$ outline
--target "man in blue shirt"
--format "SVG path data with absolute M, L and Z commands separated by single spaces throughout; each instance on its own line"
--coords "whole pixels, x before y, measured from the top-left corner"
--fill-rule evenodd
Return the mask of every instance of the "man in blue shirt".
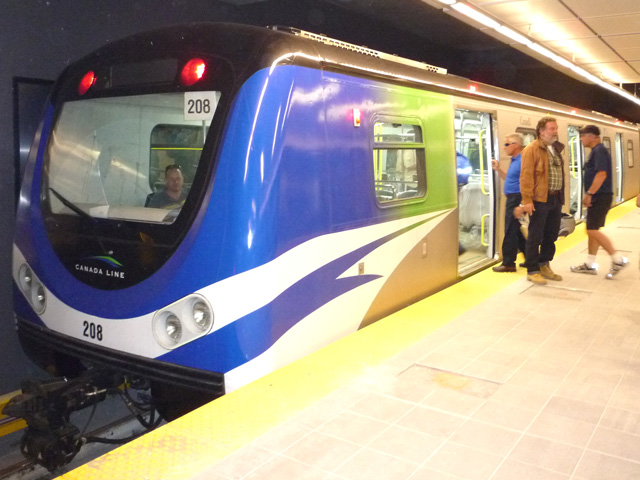
M 598 229 L 604 226 L 607 213 L 611 205 L 613 197 L 612 168 L 612 162 L 610 154 L 601 142 L 599 128 L 594 125 L 587 125 L 579 130 L 580 140 L 585 147 L 592 149 L 584 168 L 584 176 L 585 194 L 582 201 L 587 208 L 586 221 L 586 229 L 588 237 L 588 254 L 587 261 L 580 265 L 571 267 L 572 272 L 596 275 L 597 271 L 596 255 L 600 245 L 610 254 L 612 261 L 610 270 L 606 277 L 610 279 L 629 263 L 627 259 L 619 254 L 614 247 L 610 239 Z
M 511 162 L 507 172 L 500 169 L 498 161 L 492 159 L 492 168 L 497 171 L 499 175 L 504 181 L 504 192 L 506 196 L 506 201 L 504 235 L 502 246 L 502 264 L 492 268 L 496 272 L 516 272 L 516 267 L 515 263 L 518 251 L 525 251 L 526 241 L 520 230 L 520 221 L 514 217 L 514 208 L 519 206 L 521 202 L 520 183 L 521 157 L 521 153 L 523 149 L 523 138 L 518 132 L 505 137 L 504 150 L 511 158 Z

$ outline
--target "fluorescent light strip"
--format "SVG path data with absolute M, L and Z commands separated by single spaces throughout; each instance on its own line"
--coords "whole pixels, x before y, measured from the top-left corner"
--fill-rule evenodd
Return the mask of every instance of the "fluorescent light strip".
M 497 30 L 501 26 L 499 23 L 480 12 L 463 3 L 456 3 L 451 5 L 452 8 L 461 13 L 469 17 L 486 26 Z
M 519 43 L 528 46 L 533 43 L 531 40 L 517 32 L 506 26 L 502 25 L 496 29 L 500 34 L 506 36 Z
M 517 42 L 530 48 L 540 54 L 569 69 L 593 83 L 600 86 L 629 100 L 640 106 L 640 99 L 621 88 L 610 83 L 604 81 L 543 46 L 531 40 L 525 36 L 506 26 L 501 24 L 477 10 L 467 5 L 456 0 L 438 0 L 443 4 L 449 6 L 464 15 L 483 25 L 493 29 L 499 33 Z

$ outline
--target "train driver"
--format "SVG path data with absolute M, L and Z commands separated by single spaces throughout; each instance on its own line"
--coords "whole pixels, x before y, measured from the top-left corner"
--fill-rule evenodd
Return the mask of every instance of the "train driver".
M 183 188 L 184 182 L 184 178 L 180 166 L 176 164 L 165 167 L 165 187 L 163 191 L 153 194 L 146 205 L 147 207 L 169 209 L 180 208 L 184 203 L 186 196 Z

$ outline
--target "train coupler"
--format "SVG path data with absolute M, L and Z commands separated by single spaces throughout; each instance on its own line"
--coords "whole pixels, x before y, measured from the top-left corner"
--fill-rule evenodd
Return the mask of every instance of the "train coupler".
M 33 463 L 41 465 L 51 472 L 69 463 L 79 451 L 83 443 L 82 435 L 77 427 L 70 422 L 71 413 L 97 404 L 106 398 L 109 391 L 117 388 L 123 381 L 122 377 L 103 370 L 91 369 L 76 379 L 57 378 L 48 380 L 26 380 L 22 382 L 22 393 L 11 398 L 4 408 L 2 413 L 8 416 L 24 419 L 27 423 L 27 428 L 21 440 L 21 450 L 24 456 Z

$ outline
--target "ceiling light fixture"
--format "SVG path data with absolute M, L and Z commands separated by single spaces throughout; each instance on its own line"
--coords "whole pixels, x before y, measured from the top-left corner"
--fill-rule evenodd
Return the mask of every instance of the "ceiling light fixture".
M 496 21 L 484 14 L 474 9 L 467 5 L 462 3 L 456 2 L 450 6 L 457 11 L 490 28 L 497 30 L 501 25 Z
M 589 81 L 598 85 L 631 101 L 640 106 L 640 98 L 633 95 L 622 88 L 604 81 L 561 56 L 555 53 L 525 36 L 506 26 L 501 24 L 483 13 L 473 8 L 466 4 L 456 0 L 439 0 L 439 2 L 450 6 L 458 12 L 485 26 L 493 29 L 502 35 L 530 48 L 538 53 L 571 70 Z
M 506 26 L 502 25 L 495 29 L 503 35 L 510 38 L 518 43 L 528 46 L 534 43 L 530 39 Z

